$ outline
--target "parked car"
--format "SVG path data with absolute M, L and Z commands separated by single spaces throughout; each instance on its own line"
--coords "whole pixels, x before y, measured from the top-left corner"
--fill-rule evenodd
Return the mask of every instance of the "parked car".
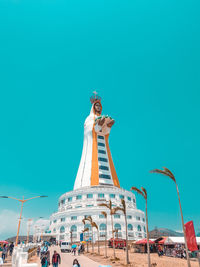
M 71 244 L 69 242 L 61 241 L 60 248 L 62 253 L 63 252 L 70 252 L 71 250 Z

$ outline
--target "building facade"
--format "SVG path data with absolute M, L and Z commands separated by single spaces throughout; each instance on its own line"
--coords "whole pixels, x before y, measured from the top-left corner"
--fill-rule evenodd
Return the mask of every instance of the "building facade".
M 102 107 L 100 97 L 95 94 L 91 99 L 92 106 L 91 111 L 84 124 L 84 138 L 82 155 L 75 182 L 73 191 L 68 192 L 62 195 L 59 199 L 59 206 L 58 211 L 50 216 L 50 227 L 51 233 L 55 236 L 58 241 L 63 240 L 76 242 L 80 240 L 80 235 L 85 228 L 89 228 L 89 231 L 84 233 L 84 239 L 91 239 L 92 232 L 90 223 L 83 225 L 83 219 L 91 216 L 94 222 L 98 225 L 100 240 L 105 239 L 106 232 L 108 239 L 112 237 L 112 232 L 111 217 L 108 209 L 99 206 L 100 203 L 106 203 L 111 200 L 113 208 L 121 205 L 121 198 L 126 201 L 128 228 L 128 236 L 130 240 L 137 240 L 146 237 L 145 220 L 144 212 L 137 209 L 135 195 L 131 192 L 121 188 L 119 182 L 112 158 L 108 140 L 111 129 L 115 122 L 110 116 L 102 116 Z M 125 223 L 124 216 L 121 212 L 117 212 L 113 217 L 113 226 L 116 231 L 115 235 L 121 238 L 125 238 Z M 106 218 L 100 213 L 104 210 L 108 215 L 106 225 Z M 94 229 L 94 239 L 97 239 L 97 233 Z

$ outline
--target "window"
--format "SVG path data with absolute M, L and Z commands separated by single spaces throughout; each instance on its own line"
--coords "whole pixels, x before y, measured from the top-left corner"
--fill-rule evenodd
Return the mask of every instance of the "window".
M 100 173 L 99 178 L 110 179 L 111 179 L 111 176 L 106 174 L 101 174 Z
M 105 147 L 105 144 L 103 143 L 98 142 L 98 146 Z
M 127 199 L 129 201 L 131 201 L 131 197 L 128 196 Z
M 132 219 L 132 216 L 131 215 L 127 215 L 127 219 Z
M 104 136 L 98 135 L 98 139 L 100 139 L 104 140 Z
M 136 202 L 134 198 L 133 201 L 134 204 Z
M 109 197 L 111 198 L 115 198 L 115 194 L 110 194 Z
M 119 219 L 120 217 L 120 215 L 118 214 L 114 214 L 114 218 L 115 218 Z
M 77 232 L 77 226 L 76 225 L 72 225 L 71 228 L 72 233 L 73 232 Z
M 142 218 L 142 221 L 145 222 L 145 218 Z
M 54 227 L 53 232 L 56 232 L 56 228 L 55 229 Z
M 144 225 L 143 229 L 145 233 L 146 231 L 146 229 Z
M 71 216 L 71 220 L 77 220 L 77 216 Z
M 76 206 L 74 207 L 76 208 L 82 208 L 82 205 L 78 205 Z
M 106 224 L 100 224 L 99 228 L 101 232 L 102 231 L 105 231 L 106 229 Z
M 105 218 L 103 214 L 100 214 L 99 217 L 100 219 Z
M 119 224 L 115 224 L 114 227 L 116 229 L 121 230 L 121 225 Z
M 84 217 L 85 219 L 89 217 L 91 217 L 91 215 L 84 215 Z
M 124 195 L 119 195 L 120 200 L 121 199 L 124 199 Z
M 87 198 L 90 199 L 88 198 L 93 198 L 93 194 L 87 194 Z
M 136 220 L 140 221 L 140 217 L 138 216 L 136 216 Z
M 86 205 L 86 207 L 93 207 L 95 205 L 91 204 L 87 204 L 89 205 Z
M 98 153 L 101 154 L 106 154 L 106 151 L 104 150 L 98 150 Z
M 71 202 L 72 201 L 72 197 L 69 197 L 68 200 L 68 202 Z
M 137 229 L 140 233 L 141 229 L 141 226 L 139 225 L 138 224 Z
M 58 220 L 54 220 L 53 223 L 56 223 L 57 221 Z
M 76 198 L 78 200 L 82 199 L 82 195 L 77 195 Z
M 61 222 L 65 222 L 65 218 L 61 218 Z
M 61 204 L 64 204 L 65 202 L 65 200 L 63 198 L 61 201 Z
M 99 169 L 104 170 L 109 170 L 109 167 L 100 165 L 99 168 Z
M 98 198 L 104 198 L 104 194 L 103 193 L 99 193 L 98 196 Z
M 60 228 L 60 233 L 64 233 L 65 232 L 65 228 L 66 227 L 62 226 Z
M 107 162 L 109 161 L 105 158 L 103 158 L 99 157 L 98 160 L 103 162 Z
M 128 230 L 131 231 L 133 230 L 133 226 L 130 224 L 128 224 Z

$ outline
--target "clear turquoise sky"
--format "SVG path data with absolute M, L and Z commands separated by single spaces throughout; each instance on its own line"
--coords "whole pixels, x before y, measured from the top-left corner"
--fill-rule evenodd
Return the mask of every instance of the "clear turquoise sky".
M 185 220 L 194 220 L 196 229 L 200 228 L 199 198 L 200 178 L 199 170 L 200 150 L 200 126 L 199 122 L 200 110 L 200 4 L 199 0 L 184 1 L 180 0 L 155 1 L 139 0 L 132 1 L 104 0 L 87 1 L 71 0 L 0 0 L 0 184 L 0 194 L 5 195 L 30 197 L 40 194 L 48 194 L 48 199 L 35 200 L 25 205 L 24 216 L 34 218 L 41 216 L 47 217 L 57 209 L 58 196 L 72 189 L 81 156 L 83 137 L 83 123 L 90 110 L 91 105 L 89 99 L 93 90 L 97 90 L 102 97 L 103 113 L 111 115 L 116 121 L 110 137 L 110 146 L 118 175 L 122 187 L 128 189 L 132 186 L 144 186 L 149 192 L 149 219 L 150 227 L 164 227 L 181 230 L 177 196 L 173 182 L 164 177 L 149 173 L 150 169 L 166 166 L 175 173 L 179 186 Z M 14 201 L 1 199 L 0 204 L 0 216 L 4 210 L 19 211 L 19 205 Z M 138 196 L 138 207 L 144 209 L 144 201 Z M 6 232 L 10 233 L 8 224 Z

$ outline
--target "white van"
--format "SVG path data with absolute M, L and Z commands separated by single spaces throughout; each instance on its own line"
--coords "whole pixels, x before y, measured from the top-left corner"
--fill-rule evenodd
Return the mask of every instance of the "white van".
M 69 242 L 61 241 L 61 245 L 60 246 L 61 252 L 70 252 L 71 250 L 71 244 Z

